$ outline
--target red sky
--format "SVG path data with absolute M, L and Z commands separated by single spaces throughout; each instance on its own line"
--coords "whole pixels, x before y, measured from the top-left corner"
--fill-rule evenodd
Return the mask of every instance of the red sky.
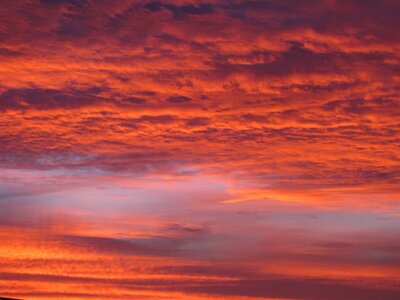
M 0 296 L 27 299 L 216 299 L 377 300 L 400 299 L 400 39 L 399 28 L 400 2 L 396 0 L 288 0 L 220 1 L 2 0 L 0 7 Z

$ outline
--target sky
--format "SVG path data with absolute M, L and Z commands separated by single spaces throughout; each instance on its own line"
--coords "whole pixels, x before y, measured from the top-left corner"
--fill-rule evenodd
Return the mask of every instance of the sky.
M 129 0 L 2 0 L 0 9 L 0 296 L 30 300 L 67 299 L 276 300 L 400 300 L 400 2 L 396 0 L 206 0 L 143 1 Z

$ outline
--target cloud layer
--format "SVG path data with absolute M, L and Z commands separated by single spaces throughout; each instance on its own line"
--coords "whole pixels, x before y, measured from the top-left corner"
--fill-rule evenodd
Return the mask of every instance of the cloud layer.
M 255 298 L 310 299 L 398 299 L 399 245 L 395 237 L 399 232 L 400 130 L 399 65 L 400 38 L 398 33 L 400 8 L 398 1 L 337 0 L 281 1 L 132 1 L 18 0 L 0 4 L 0 224 L 1 240 L 0 295 L 32 299 L 60 299 L 103 298 L 107 295 L 122 299 L 251 299 Z

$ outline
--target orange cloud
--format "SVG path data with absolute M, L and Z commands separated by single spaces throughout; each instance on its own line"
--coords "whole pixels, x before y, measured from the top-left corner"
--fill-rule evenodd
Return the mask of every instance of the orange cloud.
M 129 299 L 395 299 L 398 293 L 398 241 L 400 135 L 398 5 L 395 1 L 273 1 L 129 1 L 23 0 L 0 4 L 0 167 L 0 296 L 40 299 L 124 298 Z

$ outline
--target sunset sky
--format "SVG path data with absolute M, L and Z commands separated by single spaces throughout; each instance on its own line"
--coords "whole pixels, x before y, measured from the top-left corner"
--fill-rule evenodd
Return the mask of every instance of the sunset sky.
M 109 0 L 0 0 L 0 296 L 29 300 L 68 299 L 231 300 L 399 300 L 400 294 L 400 0 L 251 0 L 163 1 Z

